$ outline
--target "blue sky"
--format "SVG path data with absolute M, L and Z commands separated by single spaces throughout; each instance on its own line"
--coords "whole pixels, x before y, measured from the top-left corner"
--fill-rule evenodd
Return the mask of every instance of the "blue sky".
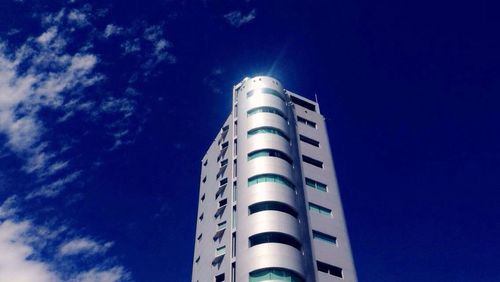
M 0 281 L 190 281 L 198 189 L 200 159 L 230 111 L 231 87 L 247 75 L 275 75 L 288 89 L 310 98 L 317 94 L 322 112 L 326 116 L 359 281 L 499 281 L 500 195 L 500 58 L 499 21 L 490 2 L 420 1 L 411 4 L 404 1 L 224 1 L 41 1 L 17 0 L 0 3 Z

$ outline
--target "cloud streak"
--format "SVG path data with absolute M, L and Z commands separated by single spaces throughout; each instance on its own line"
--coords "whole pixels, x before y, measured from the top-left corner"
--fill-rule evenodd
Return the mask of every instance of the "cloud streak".
M 244 15 L 241 11 L 237 10 L 232 11 L 224 15 L 224 17 L 230 25 L 237 28 L 241 27 L 241 26 L 251 22 L 252 21 L 256 18 L 256 9 L 252 9 L 248 14 Z

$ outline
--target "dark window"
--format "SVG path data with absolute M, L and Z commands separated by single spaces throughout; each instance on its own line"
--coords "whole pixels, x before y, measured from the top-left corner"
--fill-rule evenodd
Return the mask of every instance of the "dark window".
M 249 237 L 249 246 L 252 247 L 256 245 L 268 243 L 276 243 L 285 244 L 293 247 L 299 250 L 301 249 L 301 245 L 299 241 L 290 235 L 282 233 L 276 232 L 266 232 L 264 233 L 257 234 Z
M 228 141 L 224 142 L 221 146 L 223 150 L 224 149 L 228 147 Z
M 224 274 L 220 274 L 215 277 L 215 282 L 224 282 L 225 280 L 225 274 L 223 273 Z
M 293 103 L 301 106 L 305 108 L 310 110 L 315 111 L 315 105 L 291 95 L 291 99 Z
M 299 116 L 297 116 L 297 121 L 301 123 L 305 124 L 311 127 L 316 128 L 316 123 L 312 121 L 306 119 Z
M 330 265 L 326 263 L 318 261 L 317 260 L 317 265 L 318 271 L 319 271 L 341 278 L 343 278 L 343 273 L 342 269 L 336 266 Z
M 205 160 L 204 164 L 203 162 L 203 166 L 207 166 L 208 162 L 208 160 Z
M 219 201 L 219 207 L 222 207 L 226 205 L 227 203 L 227 199 L 222 199 L 224 200 Z
M 204 184 L 206 182 L 207 178 L 206 176 L 205 176 L 202 181 Z
M 286 154 L 280 151 L 272 149 L 262 149 L 264 150 L 259 150 L 252 152 L 248 154 L 248 160 L 251 160 L 255 158 L 261 157 L 265 157 L 267 156 L 272 157 L 276 157 L 282 159 L 291 164 L 292 164 L 292 161 L 290 157 Z
M 291 215 L 296 218 L 297 218 L 298 214 L 297 213 L 293 208 L 288 205 L 284 203 L 273 201 L 269 201 L 265 202 L 260 202 L 249 206 L 249 214 L 252 214 L 263 211 L 270 211 L 268 210 L 283 212 Z
M 205 194 L 203 194 L 201 198 L 202 203 L 205 199 Z
M 316 147 L 319 147 L 320 143 L 320 142 L 305 136 L 301 135 L 299 135 L 300 140 L 306 143 Z
M 225 178 L 220 181 L 220 186 L 227 184 L 228 181 L 227 178 Z
M 203 213 L 199 216 L 199 220 L 202 221 L 204 216 L 204 213 Z
M 323 162 L 319 161 L 307 156 L 303 155 L 302 158 L 303 161 L 307 163 L 315 166 L 321 168 L 323 168 Z

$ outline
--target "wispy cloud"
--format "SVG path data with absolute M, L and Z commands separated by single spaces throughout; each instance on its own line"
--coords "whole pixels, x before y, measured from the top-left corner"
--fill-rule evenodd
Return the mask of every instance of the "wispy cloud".
M 95 254 L 104 253 L 113 245 L 109 242 L 107 243 L 101 244 L 91 239 L 87 238 L 78 238 L 69 241 L 60 246 L 59 251 L 59 255 L 63 256 L 74 255 L 81 255 L 79 254 L 87 255 L 91 255 Z
M 224 17 L 228 22 L 231 25 L 237 28 L 252 21 L 256 18 L 256 9 L 252 9 L 248 14 L 244 15 L 241 11 L 237 10 L 232 11 L 224 15 Z
M 0 281 L 33 282 L 52 282 L 67 281 L 104 282 L 129 281 L 129 275 L 123 266 L 111 263 L 105 259 L 93 258 L 90 262 L 90 269 L 77 267 L 79 258 L 85 257 L 96 254 L 103 254 L 112 246 L 111 242 L 101 244 L 91 239 L 82 237 L 64 242 L 56 251 L 52 246 L 56 244 L 60 237 L 65 235 L 67 228 L 58 228 L 54 230 L 49 227 L 36 225 L 32 220 L 18 220 L 17 215 L 16 199 L 10 198 L 0 205 Z

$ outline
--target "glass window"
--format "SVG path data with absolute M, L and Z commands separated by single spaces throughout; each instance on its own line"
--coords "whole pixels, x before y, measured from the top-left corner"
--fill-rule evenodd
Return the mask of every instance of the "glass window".
M 247 137 L 250 137 L 254 135 L 264 133 L 268 133 L 278 135 L 282 137 L 288 141 L 290 140 L 288 136 L 285 133 L 278 129 L 273 127 L 262 127 L 260 128 L 256 128 L 251 130 L 247 132 Z
M 292 207 L 284 203 L 273 201 L 267 201 L 265 202 L 261 202 L 253 204 L 249 206 L 249 214 L 252 214 L 263 211 L 277 211 L 286 213 L 296 218 L 297 218 L 298 214 Z
M 323 192 L 327 192 L 327 185 L 316 181 L 309 178 L 305 178 L 306 185 L 315 189 Z
M 312 231 L 313 237 L 313 239 L 315 239 L 331 244 L 336 245 L 336 237 L 330 235 L 314 230 Z
M 293 247 L 299 250 L 301 250 L 301 243 L 296 239 L 290 235 L 278 232 L 267 232 L 258 234 L 249 237 L 249 247 L 251 247 L 262 244 L 269 243 L 274 243 L 285 244 Z
M 217 224 L 217 231 L 219 231 L 225 229 L 227 224 L 226 221 L 224 221 L 222 222 Z
M 247 93 L 247 97 L 250 97 L 254 95 L 255 94 L 267 94 L 275 96 L 279 98 L 284 101 L 285 101 L 284 95 L 278 91 L 270 88 L 262 88 L 260 89 L 252 90 Z
M 272 149 L 262 149 L 264 150 L 259 150 L 252 152 L 248 154 L 248 160 L 251 160 L 260 157 L 268 157 L 266 156 L 272 157 L 276 157 L 282 159 L 291 164 L 292 164 L 292 161 L 290 157 L 286 154 L 280 151 Z
M 313 128 L 316 128 L 316 123 L 312 121 L 311 121 L 299 116 L 297 116 L 297 121 L 301 123 L 305 124 Z
M 292 282 L 302 282 L 306 281 L 293 272 L 289 270 L 281 268 L 267 268 L 251 272 L 250 275 L 249 282 L 257 282 L 270 280 L 274 280 Z
M 318 147 L 319 147 L 320 143 L 320 142 L 305 136 L 301 135 L 299 135 L 299 139 L 304 142 L 313 146 Z
M 313 211 L 322 215 L 331 217 L 332 215 L 332 210 L 315 204 L 313 203 L 309 203 L 309 210 L 312 211 Z
M 249 187 L 259 183 L 262 183 L 269 182 L 281 184 L 291 188 L 294 189 L 294 187 L 293 183 L 284 177 L 279 175 L 273 174 L 263 174 L 261 175 L 257 175 L 249 178 L 248 181 L 248 185 Z
M 216 249 L 216 256 L 220 256 L 225 255 L 225 252 L 226 246 L 222 246 Z
M 310 110 L 315 111 L 315 105 L 308 102 L 304 100 L 297 98 L 299 97 L 291 96 L 291 99 L 293 103 L 301 106 L 305 108 Z
M 336 266 L 330 265 L 326 263 L 319 261 L 317 261 L 317 265 L 318 271 L 324 272 L 336 277 L 343 278 L 343 273 L 342 269 Z
M 258 113 L 271 113 L 279 116 L 287 120 L 287 118 L 284 113 L 277 109 L 273 107 L 257 107 L 259 108 L 254 108 L 248 111 L 247 112 L 247 116 L 251 116 Z
M 323 168 L 323 162 L 317 160 L 307 156 L 303 155 L 302 158 L 302 159 L 304 162 L 320 168 Z

